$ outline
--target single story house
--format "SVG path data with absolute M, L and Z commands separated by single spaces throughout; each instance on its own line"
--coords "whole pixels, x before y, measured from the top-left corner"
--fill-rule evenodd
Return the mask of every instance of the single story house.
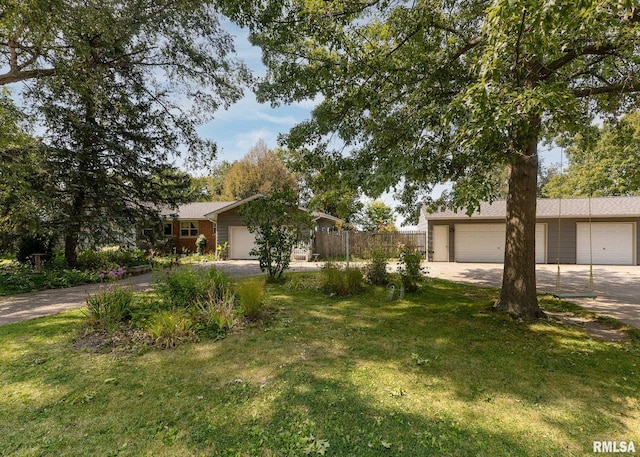
M 537 204 L 535 241 L 537 263 L 637 265 L 640 259 L 638 236 L 640 217 L 640 196 L 552 199 L 538 199 Z M 420 217 L 427 230 L 429 260 L 436 262 L 489 262 L 500 263 L 504 261 L 506 201 L 496 201 L 491 204 L 482 203 L 479 210 L 468 217 L 464 212 L 445 211 L 430 213 L 423 206 Z
M 173 238 L 174 244 L 178 253 L 187 251 L 196 252 L 196 240 L 201 233 L 207 238 L 208 242 L 207 252 L 215 252 L 216 246 L 227 244 L 227 254 L 229 259 L 249 259 L 254 258 L 248 253 L 254 246 L 255 235 L 247 229 L 245 219 L 239 212 L 240 208 L 245 204 L 260 197 L 260 194 L 238 201 L 214 202 L 200 202 L 182 205 L 175 211 L 166 210 L 161 213 L 164 219 L 164 236 Z M 340 219 L 324 213 L 312 212 L 313 219 L 315 223 L 315 230 L 334 230 Z M 311 253 L 312 246 L 306 246 L 304 253 L 298 252 L 308 259 Z

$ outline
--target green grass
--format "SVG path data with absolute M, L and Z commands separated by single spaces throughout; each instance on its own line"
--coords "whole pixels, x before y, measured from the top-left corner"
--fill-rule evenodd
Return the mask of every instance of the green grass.
M 81 310 L 0 328 L 0 454 L 19 455 L 290 456 L 294 455 L 369 456 L 405 455 L 410 456 L 452 455 L 521 456 L 591 455 L 593 440 L 632 440 L 640 446 L 640 348 L 637 342 L 618 344 L 595 340 L 579 329 L 550 321 L 518 323 L 491 310 L 496 291 L 432 280 L 402 300 L 388 301 L 385 288 L 369 288 L 363 294 L 334 299 L 305 288 L 315 283 L 310 274 L 296 278 L 294 287 L 269 285 L 267 302 L 271 317 L 227 336 L 224 340 L 189 344 L 165 351 L 152 350 L 140 355 L 91 354 L 74 350 L 71 343 L 84 322 Z

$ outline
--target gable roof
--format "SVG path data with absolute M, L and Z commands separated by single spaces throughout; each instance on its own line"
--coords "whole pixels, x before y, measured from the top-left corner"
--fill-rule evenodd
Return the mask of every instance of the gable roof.
M 230 202 L 221 202 L 226 204 L 215 209 L 210 211 L 204 215 L 206 219 L 217 220 L 218 214 L 228 211 L 250 201 L 254 200 L 263 196 L 262 194 L 256 194 L 241 200 Z
M 591 217 L 640 217 L 640 196 L 632 196 L 628 197 L 601 197 L 583 198 L 537 199 L 536 218 L 565 218 L 588 217 L 591 212 Z M 504 219 L 506 215 L 506 201 L 496 201 L 491 204 L 485 202 L 481 203 L 479 211 L 474 212 L 470 217 L 478 219 Z M 457 219 L 469 219 L 463 209 L 456 212 L 451 210 L 429 213 L 425 211 L 425 219 L 430 220 Z
M 171 209 L 165 208 L 160 213 L 162 218 L 169 219 L 194 220 L 209 220 L 216 221 L 219 214 L 230 210 L 263 196 L 262 194 L 257 194 L 241 200 L 221 202 L 200 202 L 185 204 L 180 206 L 176 209 Z M 311 213 L 315 221 L 322 218 L 336 222 L 340 222 L 343 220 L 328 214 L 315 211 Z M 301 207 L 300 210 L 307 211 L 307 209 Z
M 229 205 L 235 202 L 195 202 L 197 203 L 192 203 L 181 205 L 176 209 L 163 209 L 161 212 L 161 216 L 168 219 L 170 218 L 188 220 L 208 219 L 207 214 Z

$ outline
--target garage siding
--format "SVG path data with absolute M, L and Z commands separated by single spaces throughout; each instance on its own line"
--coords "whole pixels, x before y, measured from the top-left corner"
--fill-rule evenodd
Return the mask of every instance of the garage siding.
M 245 226 L 245 218 L 238 213 L 239 208 L 235 208 L 223 213 L 218 215 L 218 225 L 217 232 L 218 244 L 223 244 L 229 241 L 229 226 Z
M 562 219 L 559 224 L 558 218 L 538 218 L 536 223 L 542 223 L 547 224 L 547 263 L 554 264 L 558 262 L 565 264 L 576 264 L 576 251 L 577 247 L 576 242 L 577 233 L 576 224 L 579 222 L 589 222 L 589 218 L 572 218 Z M 636 222 L 636 243 L 636 263 L 640 265 L 640 218 L 593 218 L 592 222 Z M 429 222 L 429 250 L 433 249 L 432 227 L 435 225 L 449 225 L 450 229 L 455 224 L 465 223 L 458 219 L 453 220 L 435 220 Z M 449 243 L 450 261 L 455 261 L 455 236 L 450 236 Z M 474 219 L 468 223 L 478 224 L 485 223 L 494 224 L 500 222 L 497 220 L 480 220 Z M 560 237 L 560 245 L 558 245 L 558 237 Z

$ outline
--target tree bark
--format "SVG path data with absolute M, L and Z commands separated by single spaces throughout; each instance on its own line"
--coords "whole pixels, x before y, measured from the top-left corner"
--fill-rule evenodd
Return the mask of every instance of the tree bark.
M 522 153 L 515 154 L 515 160 L 509 165 L 509 182 L 506 206 L 506 234 L 504 267 L 502 288 L 495 307 L 499 310 L 508 312 L 513 317 L 528 320 L 544 317 L 544 313 L 538 305 L 536 289 L 535 252 L 536 201 L 538 159 L 537 144 L 537 138 L 531 138 Z
M 67 267 L 72 269 L 77 267 L 77 257 L 78 237 L 78 233 L 67 233 L 65 236 L 65 249 L 64 253 L 65 257 L 65 261 L 67 265 Z

